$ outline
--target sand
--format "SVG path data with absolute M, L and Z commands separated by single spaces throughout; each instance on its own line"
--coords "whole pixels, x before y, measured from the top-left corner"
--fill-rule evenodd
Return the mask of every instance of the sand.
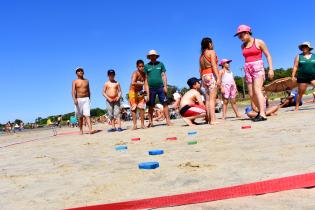
M 13 143 L 36 139 L 36 141 L 0 148 L 0 205 L 2 210 L 11 209 L 60 209 L 108 203 L 205 190 L 259 181 L 293 175 L 315 172 L 315 160 L 314 156 L 315 148 L 315 104 L 307 104 L 298 112 L 292 112 L 292 108 L 282 109 L 277 116 L 269 118 L 267 122 L 255 123 L 248 120 L 240 120 L 233 118 L 231 111 L 226 121 L 214 126 L 202 125 L 191 127 L 184 126 L 184 122 L 180 120 L 174 121 L 175 126 L 171 127 L 160 125 L 150 129 L 133 131 L 127 130 L 121 133 L 107 133 L 108 126 L 100 124 L 95 127 L 104 131 L 93 135 L 79 135 L 75 134 L 52 136 L 52 130 L 43 130 L 20 133 L 9 136 L 0 136 L 0 147 Z M 311 189 L 301 189 L 277 193 L 176 207 L 166 209 L 281 209 L 315 209 L 315 188 Z M 144 161 L 156 161 L 160 162 L 160 168 L 153 170 L 139 170 L 137 164 Z M 163 149 L 165 154 L 158 156 L 148 156 L 148 150 Z M 127 145 L 129 150 L 121 151 L 115 151 L 115 145 Z M 77 130 L 70 128 L 57 129 L 59 133 Z M 198 131 L 197 135 L 193 137 L 187 136 L 188 131 Z M 178 141 L 165 141 L 166 137 L 178 137 Z M 187 145 L 189 140 L 198 140 L 197 145 Z M 252 125 L 251 129 L 242 130 L 241 125 Z M 141 141 L 133 142 L 129 139 L 140 136 Z

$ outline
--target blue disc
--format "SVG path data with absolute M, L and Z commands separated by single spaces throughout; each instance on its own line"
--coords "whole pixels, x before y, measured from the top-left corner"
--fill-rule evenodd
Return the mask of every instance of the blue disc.
M 157 162 L 145 162 L 141 163 L 138 165 L 139 169 L 155 169 L 159 167 L 159 163 Z
M 159 155 L 164 154 L 164 150 L 150 150 L 149 153 L 149 155 Z
M 188 135 L 196 135 L 197 133 L 197 131 L 192 131 L 188 132 Z
M 121 146 L 116 146 L 115 149 L 118 150 L 126 150 L 127 148 L 127 146 L 123 145 Z

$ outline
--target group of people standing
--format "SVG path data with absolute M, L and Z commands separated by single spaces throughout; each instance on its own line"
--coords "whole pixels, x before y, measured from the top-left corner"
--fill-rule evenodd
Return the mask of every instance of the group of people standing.
M 236 103 L 237 88 L 235 83 L 233 74 L 230 68 L 231 59 L 222 59 L 218 65 L 218 57 L 214 48 L 214 44 L 211 38 L 206 37 L 201 40 L 201 54 L 199 60 L 200 67 L 199 72 L 200 80 L 195 77 L 191 78 L 186 82 L 191 89 L 178 101 L 180 112 L 185 122 L 189 125 L 193 125 L 196 118 L 205 118 L 206 122 L 213 125 L 218 123 L 215 113 L 215 104 L 219 92 L 221 92 L 224 100 L 223 110 L 223 114 L 222 118 L 225 120 L 228 102 L 230 102 L 237 118 L 242 117 L 238 111 Z M 159 101 L 163 106 L 163 110 L 167 126 L 172 125 L 169 115 L 167 93 L 167 82 L 166 69 L 163 63 L 157 60 L 160 55 L 154 50 L 150 50 L 147 56 L 149 61 L 146 65 L 141 59 L 136 62 L 137 70 L 132 75 L 129 93 L 129 98 L 133 121 L 133 129 L 137 129 L 137 110 L 140 109 L 140 114 L 141 128 L 145 128 L 144 121 L 144 110 L 149 106 L 149 123 L 147 127 L 153 127 L 153 112 L 157 95 Z M 253 37 L 251 28 L 246 25 L 240 25 L 237 29 L 236 35 L 242 42 L 241 48 L 245 61 L 244 69 L 247 87 L 251 102 L 251 108 L 255 115 L 251 119 L 255 122 L 266 121 L 266 102 L 263 90 L 263 84 L 265 80 L 265 67 L 262 57 L 263 53 L 269 66 L 267 75 L 271 81 L 274 76 L 272 58 L 264 41 Z M 297 79 L 299 95 L 297 101 L 299 101 L 305 92 L 307 85 L 312 84 L 315 88 L 315 56 L 311 53 L 312 49 L 310 42 L 305 42 L 298 46 L 302 53 L 296 57 L 292 74 L 293 80 L 297 74 Z M 78 79 L 73 82 L 72 95 L 75 105 L 76 115 L 79 119 L 80 130 L 82 131 L 83 116 L 86 117 L 90 132 L 93 133 L 89 118 L 90 100 L 90 92 L 88 80 L 83 78 L 84 72 L 82 68 L 78 68 L 76 72 Z M 108 113 L 113 126 L 108 132 L 122 131 L 120 120 L 120 108 L 121 88 L 119 83 L 115 79 L 115 70 L 108 70 L 109 81 L 105 83 L 103 90 L 103 95 L 106 99 Z M 300 103 L 296 103 L 296 109 L 297 111 Z M 116 121 L 118 124 L 118 129 L 115 128 Z M 218 66 L 223 67 L 220 71 Z

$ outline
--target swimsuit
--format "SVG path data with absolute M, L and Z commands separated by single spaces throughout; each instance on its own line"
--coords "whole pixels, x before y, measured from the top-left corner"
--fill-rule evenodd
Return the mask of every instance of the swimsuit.
M 79 104 L 75 105 L 75 113 L 76 117 L 82 117 L 84 116 L 89 117 L 90 115 L 90 99 L 89 97 L 85 97 L 83 98 L 77 98 L 78 103 Z
M 191 105 L 186 105 L 181 108 L 180 111 L 181 116 L 186 117 L 190 117 L 197 116 L 201 114 L 206 113 L 206 108 L 204 106 L 196 104 L 189 104 Z
M 253 80 L 261 76 L 265 79 L 265 75 L 264 64 L 262 60 L 262 50 L 257 48 L 255 42 L 255 38 L 254 41 L 251 47 L 247 48 L 244 47 L 242 51 L 243 51 L 243 55 L 245 58 L 245 67 L 244 65 L 246 81 L 249 85 L 250 84 L 254 81 Z
M 206 91 L 208 93 L 212 92 L 216 87 L 216 81 L 213 70 L 213 67 L 211 63 L 211 59 L 204 54 L 206 53 L 203 53 L 200 58 L 200 64 L 202 79 L 202 84 Z M 216 63 L 218 62 L 218 58 L 216 56 Z M 202 69 L 202 66 L 206 67 L 204 68 L 206 69 Z M 202 64 L 203 62 L 203 65 L 201 65 Z
M 137 108 L 141 109 L 145 109 L 146 107 L 146 103 L 145 98 L 143 92 L 144 91 L 137 91 L 134 85 L 131 85 L 129 93 L 129 103 L 130 101 L 131 110 L 136 110 Z
M 309 59 L 305 58 L 303 54 L 300 54 L 299 57 L 299 62 L 297 76 L 297 82 L 300 83 L 311 83 L 311 81 L 315 80 L 315 55 L 311 53 L 311 57 Z
M 223 71 L 222 82 L 222 86 L 224 90 L 223 98 L 224 97 L 226 99 L 234 99 L 236 96 L 238 91 L 234 80 L 233 73 L 230 71 L 221 70 Z

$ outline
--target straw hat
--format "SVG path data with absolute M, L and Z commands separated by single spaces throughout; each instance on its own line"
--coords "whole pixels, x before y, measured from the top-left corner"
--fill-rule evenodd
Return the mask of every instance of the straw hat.
M 302 51 L 302 47 L 305 46 L 307 46 L 310 50 L 310 51 L 314 49 L 311 47 L 311 43 L 307 41 L 302 43 L 297 47 Z
M 156 55 L 158 59 L 160 55 L 158 54 L 156 50 L 150 50 L 148 54 L 147 53 L 147 58 L 150 59 L 149 56 L 154 55 Z

